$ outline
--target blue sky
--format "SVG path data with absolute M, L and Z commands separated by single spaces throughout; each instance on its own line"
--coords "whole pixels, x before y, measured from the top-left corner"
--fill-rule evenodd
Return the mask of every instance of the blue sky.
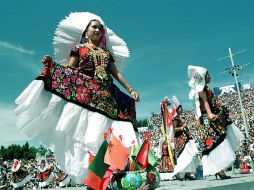
M 127 42 L 131 55 L 127 62 L 123 73 L 129 84 L 139 92 L 141 100 L 137 105 L 137 118 L 149 118 L 151 112 L 159 112 L 159 104 L 161 99 L 166 96 L 176 95 L 185 108 L 191 108 L 191 103 L 188 99 L 189 86 L 188 88 L 187 68 L 188 64 L 204 66 L 209 69 L 212 79 L 210 87 L 234 83 L 233 78 L 228 74 L 219 75 L 218 73 L 224 71 L 226 67 L 230 66 L 230 60 L 215 61 L 219 58 L 228 55 L 228 48 L 232 47 L 233 53 L 247 48 L 247 51 L 235 57 L 235 64 L 242 64 L 250 63 L 240 74 L 240 79 L 245 83 L 250 83 L 254 86 L 254 8 L 254 0 L 191 0 L 179 0 L 141 1 L 97 0 L 90 1 L 84 0 L 40 0 L 14 0 L 1 2 L 0 21 L 0 60 L 1 68 L 0 83 L 1 87 L 0 100 L 0 144 L 9 144 L 15 142 L 22 142 L 26 140 L 25 136 L 16 131 L 14 109 L 14 100 L 22 91 L 39 73 L 42 67 L 40 61 L 43 55 L 48 54 L 53 55 L 52 39 L 58 23 L 71 12 L 77 12 L 88 11 L 100 15 L 104 21 L 113 31 Z

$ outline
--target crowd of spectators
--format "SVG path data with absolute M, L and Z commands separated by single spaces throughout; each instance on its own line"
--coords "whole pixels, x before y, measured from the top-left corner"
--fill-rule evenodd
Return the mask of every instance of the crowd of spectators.
M 26 171 L 30 175 L 31 179 L 30 181 L 23 186 L 23 189 L 40 189 L 39 186 L 38 182 L 39 182 L 37 177 L 38 175 L 38 159 L 31 159 L 29 160 L 20 160 L 21 164 L 21 168 Z M 9 160 L 7 161 L 0 160 L 0 189 L 13 189 L 12 186 L 12 178 L 13 178 L 11 169 L 14 162 Z M 59 186 L 58 175 L 57 177 L 56 172 L 59 172 L 60 168 L 60 167 L 55 160 L 53 156 L 47 158 L 47 164 L 52 168 L 53 172 L 53 177 L 49 184 L 46 188 L 55 188 Z M 66 185 L 70 187 L 76 186 L 75 184 L 71 183 L 71 180 L 70 183 Z

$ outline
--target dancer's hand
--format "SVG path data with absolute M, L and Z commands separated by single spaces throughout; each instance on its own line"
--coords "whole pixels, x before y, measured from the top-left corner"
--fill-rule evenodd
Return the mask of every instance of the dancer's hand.
M 212 121 L 216 121 L 214 120 L 218 119 L 218 116 L 212 113 L 211 113 L 207 115 L 208 119 Z
M 44 65 L 52 61 L 52 59 L 50 55 L 45 55 L 42 59 L 41 61 Z
M 140 98 L 139 99 L 139 95 L 134 89 L 131 93 L 132 98 L 137 102 L 139 102 Z

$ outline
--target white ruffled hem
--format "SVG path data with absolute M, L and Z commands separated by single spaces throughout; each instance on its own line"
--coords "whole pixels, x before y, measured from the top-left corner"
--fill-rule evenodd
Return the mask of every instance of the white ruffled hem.
M 63 181 L 59 182 L 59 187 L 63 187 L 67 185 L 69 182 L 70 184 L 70 179 L 69 174 Z
M 234 161 L 236 157 L 235 152 L 237 149 L 241 144 L 244 138 L 243 134 L 241 132 L 235 125 L 236 124 L 232 124 L 227 127 L 227 135 L 223 142 L 217 147 L 207 155 L 202 156 L 203 170 L 203 174 L 204 176 L 213 175 L 220 171 L 225 169 L 229 167 Z
M 175 174 L 182 172 L 195 172 L 196 168 L 197 167 L 199 163 L 198 161 L 199 161 L 196 156 L 198 152 L 198 150 L 194 140 L 191 140 L 186 144 L 184 149 L 180 155 L 177 160 L 177 165 L 175 165 L 174 170 L 174 172 L 165 174 L 166 173 L 160 173 L 161 176 L 160 176 L 162 180 L 172 180 Z
M 17 188 L 21 187 L 26 184 L 26 183 L 30 181 L 31 177 L 32 176 L 28 175 L 20 182 L 16 183 L 11 183 L 13 187 L 13 188 Z
M 44 187 L 50 184 L 48 183 L 53 180 L 52 179 L 54 176 L 52 172 L 51 173 L 47 180 L 42 182 L 39 182 L 39 187 Z
M 64 100 L 58 96 L 44 90 L 44 82 L 40 80 L 34 80 L 22 93 L 16 100 L 17 107 L 15 111 L 17 118 L 17 125 L 18 129 L 29 137 L 44 144 L 49 147 L 54 151 L 54 155 L 61 168 L 68 174 L 75 176 L 75 182 L 82 184 L 87 175 L 88 161 L 89 157 L 88 150 L 93 154 L 96 154 L 104 140 L 103 137 L 104 132 L 109 132 L 109 128 L 113 128 L 113 134 L 119 139 L 120 134 L 123 137 L 122 142 L 124 146 L 128 148 L 132 146 L 132 141 L 134 141 L 137 146 L 138 140 L 132 124 L 129 122 L 119 121 L 113 120 L 99 113 L 88 110 L 82 107 Z

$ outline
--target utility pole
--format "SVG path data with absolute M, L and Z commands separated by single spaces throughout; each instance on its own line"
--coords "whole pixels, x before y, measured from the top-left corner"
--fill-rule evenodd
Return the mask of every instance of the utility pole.
M 230 73 L 235 78 L 235 82 L 237 89 L 240 105 L 242 118 L 243 118 L 245 133 L 247 139 L 250 140 L 248 130 L 248 126 L 246 120 L 245 111 L 243 107 L 240 91 L 239 87 L 238 78 L 238 70 L 242 70 L 242 66 L 245 66 L 243 65 L 238 65 L 240 64 L 235 65 L 233 57 L 235 55 L 243 52 L 247 50 L 242 50 L 234 54 L 232 54 L 231 48 L 228 48 L 229 52 L 229 56 L 224 57 L 217 60 L 218 61 L 229 57 L 231 61 L 232 67 L 226 68 L 226 72 Z M 232 168 L 234 174 L 235 172 L 234 163 L 233 165 L 232 163 Z M 253 161 L 252 160 L 251 163 L 253 169 L 254 165 Z M 246 65 L 248 65 L 247 63 Z
M 230 73 L 235 78 L 235 82 L 237 89 L 240 104 L 242 119 L 243 117 L 244 127 L 247 140 L 248 138 L 249 140 L 248 126 L 246 120 L 245 111 L 243 107 L 242 100 L 241 96 L 240 91 L 238 80 L 238 70 L 242 70 L 242 66 L 238 64 L 239 65 L 235 65 L 233 57 L 235 55 L 243 52 L 247 50 L 244 50 L 240 51 L 234 54 L 232 54 L 231 48 L 228 48 L 229 52 L 229 56 L 224 57 L 217 60 L 218 61 L 229 57 L 231 61 L 232 67 L 226 68 L 226 71 Z

